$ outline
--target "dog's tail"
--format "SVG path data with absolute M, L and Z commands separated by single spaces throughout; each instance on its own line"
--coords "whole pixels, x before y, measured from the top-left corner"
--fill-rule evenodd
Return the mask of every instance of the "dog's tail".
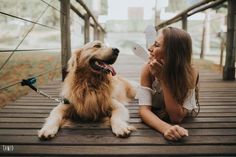
M 138 82 L 137 82 L 133 80 L 129 80 L 125 79 L 126 85 L 127 83 L 126 90 L 126 94 L 127 98 L 131 101 L 134 101 L 136 98 L 137 91 L 139 86 Z
M 138 86 L 139 86 L 138 82 L 131 80 L 126 80 L 129 82 L 130 86 L 127 87 L 127 97 L 131 99 L 135 99 L 136 93 L 137 95 Z
M 137 82 L 126 79 L 127 78 L 119 77 L 118 76 L 113 79 L 114 83 L 113 84 L 115 85 L 114 92 L 114 97 L 121 102 L 125 104 L 129 102 L 135 101 L 134 100 L 138 89 L 138 85 L 139 86 Z

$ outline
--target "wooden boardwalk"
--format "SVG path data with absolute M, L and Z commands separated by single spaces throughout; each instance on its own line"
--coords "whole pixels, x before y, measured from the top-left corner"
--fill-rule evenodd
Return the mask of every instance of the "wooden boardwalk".
M 188 129 L 190 136 L 178 142 L 171 142 L 164 139 L 162 135 L 143 124 L 138 114 L 138 107 L 136 101 L 132 102 L 128 107 L 130 111 L 130 123 L 137 127 L 137 131 L 133 132 L 129 138 L 118 138 L 113 135 L 108 124 L 96 123 L 79 123 L 75 128 L 69 129 L 70 128 L 61 129 L 58 134 L 54 139 L 47 141 L 40 141 L 37 136 L 37 132 L 41 127 L 45 119 L 53 107 L 58 104 L 33 92 L 26 96 L 21 98 L 15 102 L 9 104 L 4 108 L 0 110 L 0 155 L 9 156 L 7 155 L 16 156 L 57 156 L 61 155 L 68 156 L 72 155 L 79 156 L 100 156 L 112 155 L 116 156 L 120 155 L 127 156 L 222 156 L 236 156 L 236 81 L 227 82 L 223 82 L 221 74 L 200 67 L 200 97 L 201 111 L 199 115 L 196 119 L 186 119 L 182 126 Z M 140 60 L 131 56 L 127 56 L 121 55 L 119 60 L 116 65 L 117 72 L 131 79 L 138 80 L 139 71 L 142 64 Z M 40 88 L 40 89 L 53 96 L 58 96 L 61 84 L 60 81 L 55 81 Z

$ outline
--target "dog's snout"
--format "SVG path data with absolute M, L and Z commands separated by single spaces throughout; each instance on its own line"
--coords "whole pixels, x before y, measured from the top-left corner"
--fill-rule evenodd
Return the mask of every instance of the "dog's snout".
M 118 56 L 119 52 L 119 49 L 115 48 L 112 48 L 113 55 L 114 54 Z

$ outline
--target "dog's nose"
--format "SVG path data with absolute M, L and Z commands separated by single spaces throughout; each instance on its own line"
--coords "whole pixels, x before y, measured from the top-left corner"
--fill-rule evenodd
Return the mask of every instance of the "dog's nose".
M 115 48 L 112 48 L 113 55 L 114 54 L 118 56 L 119 52 L 119 49 Z

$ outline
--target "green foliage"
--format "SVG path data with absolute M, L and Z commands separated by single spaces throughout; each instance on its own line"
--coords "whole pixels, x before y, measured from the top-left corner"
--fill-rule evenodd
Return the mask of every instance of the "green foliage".
M 195 4 L 200 2 L 202 0 L 169 0 L 169 6 L 165 9 L 169 12 L 179 12 L 184 10 L 185 9 L 186 9 L 191 6 Z
M 169 5 L 166 9 L 167 12 L 179 12 L 179 11 L 184 9 L 188 7 L 188 5 L 186 1 L 187 0 L 169 0 Z
M 107 8 L 108 10 L 108 4 L 107 0 L 102 0 L 101 3 L 101 13 L 99 14 L 103 15 L 107 15 L 108 11 Z
M 217 10 L 215 11 L 219 13 L 223 13 L 227 14 L 227 9 L 228 3 L 226 2 L 223 3 L 213 8 L 215 10 Z

